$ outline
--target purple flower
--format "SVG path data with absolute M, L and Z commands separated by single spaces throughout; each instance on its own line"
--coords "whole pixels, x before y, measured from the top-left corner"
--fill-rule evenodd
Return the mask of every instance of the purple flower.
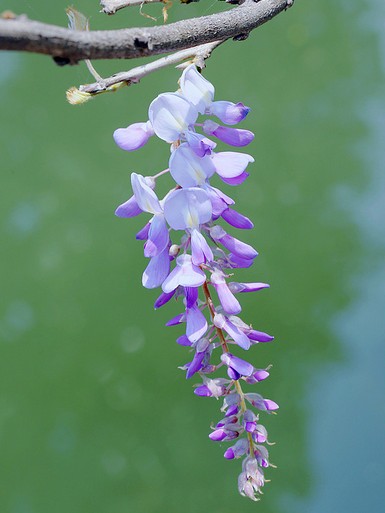
M 215 172 L 215 168 L 210 157 L 205 155 L 199 158 L 187 143 L 183 143 L 172 153 L 169 162 L 170 172 L 176 183 L 185 188 L 190 187 L 195 187 L 199 185 L 203 185 Z
M 212 153 L 211 157 L 215 170 L 220 177 L 224 179 L 232 179 L 236 178 L 240 176 L 244 173 L 246 168 L 248 164 L 254 162 L 254 159 L 250 155 L 236 152 L 222 152 L 218 153 Z
M 182 290 L 184 290 L 185 302 L 186 308 L 190 308 L 195 307 L 199 297 L 199 293 L 198 288 L 188 287 L 186 287 Z
M 236 228 L 243 229 L 251 229 L 255 226 L 250 219 L 236 211 L 229 208 L 225 208 L 220 214 L 225 221 L 232 226 Z
M 185 137 L 188 144 L 195 154 L 199 157 L 203 157 L 211 154 L 213 149 L 216 147 L 216 143 L 212 141 L 204 136 L 198 133 L 189 130 L 185 132 Z
M 252 266 L 253 264 L 253 259 L 248 259 L 239 257 L 237 254 L 233 254 L 231 252 L 228 256 L 229 263 L 230 263 L 232 268 L 247 268 Z
M 245 331 L 245 332 L 249 339 L 253 341 L 254 342 L 270 342 L 275 339 L 274 338 L 274 337 L 264 332 L 259 331 L 251 329 L 249 329 Z
M 165 219 L 163 214 L 155 214 L 151 220 L 147 238 L 148 239 L 144 247 L 144 257 L 152 257 L 156 256 L 163 251 L 167 247 L 168 249 L 169 239 L 169 234 Z
M 137 233 L 135 237 L 138 240 L 147 240 L 149 232 L 150 227 L 150 223 L 146 223 L 146 225 L 140 230 Z
M 154 135 L 154 131 L 150 122 L 149 121 L 145 123 L 135 123 L 131 125 L 126 128 L 120 128 L 115 131 L 113 135 L 116 144 L 122 149 L 128 151 L 132 151 L 136 150 L 145 145 L 150 137 Z
M 213 321 L 215 326 L 220 329 L 223 329 L 234 341 L 237 344 L 244 349 L 248 350 L 251 344 L 249 338 L 239 329 L 226 317 L 222 314 L 217 313 L 215 316 Z
M 253 433 L 253 438 L 255 442 L 259 444 L 267 442 L 267 431 L 265 427 L 260 424 L 257 424 L 256 427 L 255 431 Z
M 241 434 L 237 431 L 230 430 L 228 429 L 221 428 L 214 430 L 209 436 L 210 439 L 214 441 L 228 441 L 236 439 Z
M 228 285 L 230 290 L 234 293 L 252 292 L 261 290 L 262 289 L 271 287 L 269 286 L 271 285 L 264 283 L 244 283 L 230 282 Z
M 230 459 L 239 458 L 247 453 L 248 449 L 248 441 L 246 438 L 242 438 L 237 441 L 234 445 L 230 447 L 225 451 L 224 456 L 226 459 Z
M 201 269 L 193 264 L 191 256 L 187 254 L 177 256 L 176 262 L 176 266 L 173 270 L 162 283 L 163 292 L 168 293 L 174 290 L 179 286 L 190 287 L 200 287 L 206 280 L 206 275 Z
M 194 393 L 199 396 L 212 397 L 218 398 L 225 395 L 227 391 L 227 387 L 230 382 L 228 379 L 221 378 L 211 379 L 204 376 L 203 381 L 204 384 L 199 386 L 195 388 Z
M 256 393 L 248 393 L 246 394 L 245 395 L 245 399 L 249 402 L 256 408 L 263 411 L 274 411 L 280 407 L 274 401 L 267 399 L 265 399 L 260 395 Z
M 257 460 L 255 458 L 248 456 L 243 462 L 242 466 L 243 472 L 239 475 L 238 484 L 238 489 L 241 495 L 245 496 L 249 498 L 254 501 L 258 500 L 256 494 L 261 493 L 261 489 L 264 484 L 264 476 L 263 471 L 258 464 Z
M 156 309 L 161 307 L 162 306 L 163 306 L 170 301 L 172 297 L 174 297 L 176 290 L 174 290 L 169 293 L 166 293 L 168 294 L 162 292 L 155 302 L 154 304 L 154 308 Z
M 119 147 L 129 151 L 141 148 L 153 134 L 170 145 L 169 167 L 151 177 L 132 173 L 131 178 L 133 196 L 117 208 L 116 216 L 129 218 L 144 212 L 150 215 L 150 219 L 136 235 L 136 239 L 144 241 L 144 256 L 150 260 L 142 276 L 142 283 L 147 288 L 162 287 L 162 292 L 155 301 L 154 308 L 160 308 L 173 298 L 181 303 L 184 311 L 165 323 L 185 332 L 178 333 L 176 341 L 180 346 L 190 348 L 191 360 L 180 368 L 186 371 L 186 379 L 198 375 L 202 381 L 195 387 L 194 394 L 200 397 L 223 398 L 222 412 L 224 416 L 215 426 L 209 438 L 218 442 L 236 441 L 223 455 L 227 460 L 244 457 L 238 483 L 240 493 L 254 500 L 264 484 L 263 469 L 268 466 L 268 452 L 262 444 L 267 443 L 267 431 L 260 423 L 257 411 L 272 412 L 279 408 L 275 402 L 256 393 L 243 391 L 244 384 L 255 385 L 269 376 L 268 369 L 257 369 L 252 364 L 229 351 L 230 346 L 238 346 L 247 351 L 253 344 L 274 340 L 269 334 L 254 329 L 237 316 L 241 311 L 241 305 L 235 294 L 258 291 L 269 286 L 265 283 L 229 282 L 229 269 L 250 267 L 258 253 L 252 246 L 227 233 L 217 222 L 220 218 L 234 228 L 244 230 L 254 228 L 251 220 L 233 208 L 234 200 L 209 183 L 216 174 L 224 183 L 234 186 L 242 184 L 248 176 L 247 167 L 255 159 L 250 155 L 234 151 L 215 152 L 216 143 L 206 136 L 212 136 L 234 147 L 244 147 L 253 140 L 254 134 L 248 130 L 221 125 L 209 119 L 198 120 L 199 115 L 215 116 L 226 125 L 235 125 L 245 118 L 250 109 L 243 104 L 226 101 L 214 101 L 214 86 L 199 73 L 192 63 L 183 72 L 178 93 L 162 93 L 149 105 L 149 122 L 137 123 L 115 130 L 114 138 Z M 156 191 L 158 182 L 166 173 L 174 182 L 167 194 L 161 200 Z M 169 264 L 175 261 L 171 271 Z
M 195 373 L 202 369 L 204 360 L 210 355 L 210 351 L 209 346 L 210 348 L 209 340 L 206 338 L 201 338 L 195 345 L 195 349 L 196 351 L 193 360 L 188 365 L 186 376 L 187 379 L 191 378 Z
M 184 71 L 180 80 L 180 85 L 183 96 L 195 107 L 200 114 L 203 114 L 210 106 L 213 100 L 215 90 L 213 85 L 199 73 L 194 65 L 189 65 Z
M 227 184 L 232 186 L 236 186 L 240 185 L 248 178 L 249 174 L 250 173 L 244 172 L 242 172 L 242 173 L 234 177 L 230 177 L 220 176 L 221 180 Z
M 213 135 L 219 139 L 223 142 L 232 146 L 241 147 L 248 145 L 254 139 L 254 135 L 251 131 L 242 129 L 236 129 L 222 126 L 210 120 L 206 120 L 203 124 L 203 131 L 208 135 Z
M 153 182 L 150 178 L 146 178 L 141 175 L 132 172 L 131 178 L 131 182 L 134 194 L 135 199 L 139 207 L 142 211 L 154 214 L 162 214 L 162 208 L 156 194 L 151 186 Z
M 223 401 L 223 405 L 221 409 L 222 413 L 223 412 L 234 406 L 239 406 L 241 402 L 241 397 L 236 391 L 225 396 Z
M 170 266 L 170 260 L 167 247 L 162 252 L 150 259 L 150 261 L 146 269 L 143 274 L 142 279 L 142 283 L 144 287 L 149 289 L 156 288 L 162 285 L 162 284 L 167 277 L 169 272 Z
M 251 364 L 244 360 L 235 356 L 227 352 L 221 355 L 221 360 L 228 368 L 229 374 L 231 379 L 238 379 L 242 376 L 250 376 L 253 374 L 254 368 Z
M 199 73 L 194 65 L 189 65 L 184 71 L 180 80 L 180 85 L 182 93 L 197 109 L 200 114 L 211 114 L 216 116 L 223 122 L 230 125 L 236 124 L 243 120 L 247 115 L 250 109 L 241 103 L 235 103 L 227 101 L 213 101 L 215 89 L 213 85 Z
M 131 198 L 124 203 L 119 206 L 118 207 L 115 212 L 115 215 L 119 217 L 127 218 L 134 217 L 142 213 L 142 209 L 139 206 L 134 196 L 131 197 Z
M 246 117 L 250 110 L 250 108 L 241 103 L 234 104 L 233 102 L 225 101 L 216 101 L 211 103 L 210 110 L 210 114 L 212 114 L 219 118 L 223 123 L 230 125 L 234 125 L 239 123 Z
M 192 342 L 188 339 L 187 335 L 181 335 L 181 336 L 177 338 L 176 342 L 180 345 L 185 346 L 192 346 Z
M 207 242 L 201 233 L 197 229 L 193 229 L 191 232 L 191 244 L 192 260 L 195 265 L 200 265 L 200 264 L 212 261 L 214 257 L 211 249 Z
M 196 153 L 191 148 L 189 144 L 184 143 L 175 149 L 170 158 L 169 163 L 170 172 L 175 181 L 182 187 L 186 188 L 198 186 L 202 185 L 214 174 L 216 170 L 210 156 L 206 156 L 198 157 Z
M 227 210 L 229 205 L 234 204 L 234 201 L 219 190 L 205 183 L 204 189 L 209 196 L 212 206 L 212 219 L 215 220 L 222 216 L 223 212 Z
M 150 104 L 149 111 L 149 118 L 155 133 L 159 138 L 169 143 L 176 141 L 181 138 L 184 134 L 195 122 L 199 113 L 194 106 L 182 96 L 176 93 L 165 93 L 160 95 Z
M 195 228 L 199 228 L 201 224 L 207 223 L 211 220 L 212 212 L 212 206 L 208 195 L 203 189 L 196 187 L 191 188 L 175 190 L 168 195 L 164 201 L 164 215 L 169 225 L 175 230 L 183 230 Z
M 168 321 L 167 320 L 166 326 L 174 326 L 182 323 L 186 321 L 185 314 L 183 313 L 184 314 L 179 314 Z
M 186 334 L 188 338 L 191 342 L 195 342 L 199 340 L 206 333 L 208 325 L 205 317 L 197 306 L 193 306 L 192 308 L 186 308 Z
M 259 466 L 265 468 L 269 466 L 269 459 L 268 450 L 264 447 L 259 445 L 255 448 L 254 455 L 256 460 Z
M 213 239 L 224 246 L 224 247 L 230 251 L 232 255 L 235 255 L 241 259 L 248 260 L 252 260 L 259 254 L 256 250 L 249 245 L 229 235 L 219 226 L 215 226 L 210 229 L 210 234 Z
M 253 373 L 250 376 L 246 377 L 245 381 L 250 384 L 254 384 L 264 380 L 269 376 L 269 372 L 263 369 L 254 369 Z
M 228 314 L 236 314 L 240 313 L 241 309 L 241 305 L 232 293 L 229 288 L 226 281 L 225 276 L 222 272 L 217 270 L 211 274 L 211 282 L 216 290 L 221 304 L 224 311 Z

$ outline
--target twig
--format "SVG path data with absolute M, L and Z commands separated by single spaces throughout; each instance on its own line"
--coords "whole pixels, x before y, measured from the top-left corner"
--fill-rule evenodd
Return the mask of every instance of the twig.
M 188 49 L 180 51 L 152 62 L 134 68 L 128 71 L 119 73 L 107 78 L 91 84 L 81 85 L 78 89 L 72 88 L 67 91 L 67 98 L 70 103 L 75 104 L 84 103 L 96 95 L 107 92 L 113 92 L 122 87 L 138 83 L 143 77 L 168 66 L 177 64 L 189 59 L 202 69 L 205 65 L 204 61 L 209 57 L 214 49 L 225 41 L 217 41 Z
M 50 55 L 60 64 L 73 64 L 85 59 L 111 59 L 134 58 L 171 52 L 229 38 L 243 39 L 254 29 L 268 21 L 292 5 L 293 0 L 262 0 L 256 3 L 252 0 L 246 0 L 243 4 L 224 12 L 149 28 L 136 28 L 87 32 L 71 30 L 18 17 L 14 19 L 0 19 L 0 49 L 32 52 Z
M 162 0 L 100 0 L 100 4 L 102 8 L 101 12 L 110 15 L 115 14 L 117 11 L 126 7 L 142 5 L 152 3 L 159 3 L 164 1 Z

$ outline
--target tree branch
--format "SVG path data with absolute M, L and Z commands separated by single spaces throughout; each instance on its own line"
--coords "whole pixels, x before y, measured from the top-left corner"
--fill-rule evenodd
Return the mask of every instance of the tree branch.
M 268 21 L 293 4 L 294 0 L 261 0 L 257 3 L 252 0 L 246 0 L 243 4 L 225 12 L 181 21 L 166 25 L 147 28 L 138 28 L 98 31 L 77 31 L 29 20 L 25 17 L 19 16 L 12 19 L 0 19 L 0 50 L 24 51 L 50 55 L 60 64 L 73 64 L 85 59 L 129 59 L 171 52 L 229 38 L 244 39 L 254 29 Z
M 193 62 L 202 69 L 205 65 L 205 60 L 209 58 L 214 49 L 225 41 L 216 41 L 177 52 L 166 56 L 124 72 L 117 73 L 110 77 L 104 79 L 102 78 L 94 83 L 82 85 L 79 88 L 73 87 L 67 90 L 66 94 L 68 102 L 74 105 L 84 103 L 99 94 L 109 92 L 114 92 L 123 87 L 139 83 L 142 78 L 152 73 L 168 66 L 178 64 L 188 59 Z M 181 67 L 187 64 L 181 64 L 177 67 Z

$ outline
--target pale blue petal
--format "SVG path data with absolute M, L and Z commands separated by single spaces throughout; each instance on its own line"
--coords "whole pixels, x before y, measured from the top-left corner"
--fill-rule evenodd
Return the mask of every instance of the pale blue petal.
M 169 272 L 170 264 L 170 260 L 167 247 L 164 251 L 155 257 L 151 258 L 151 259 L 146 269 L 143 274 L 142 279 L 142 283 L 144 287 L 150 289 L 158 287 L 162 284 L 167 277 Z
M 204 184 L 215 172 L 215 168 L 209 156 L 204 156 L 200 159 L 197 155 L 191 148 L 188 143 L 183 143 L 172 153 L 169 162 L 169 166 L 170 172 L 175 181 L 183 188 L 193 187 Z
M 197 372 L 202 368 L 205 355 L 204 351 L 203 353 L 196 352 L 193 359 L 188 366 L 186 377 L 188 379 L 190 378 Z
M 259 253 L 251 246 L 227 234 L 221 238 L 220 243 L 233 254 L 234 254 L 243 259 L 254 259 Z
M 226 318 L 225 326 L 224 324 L 224 329 L 233 340 L 237 344 L 242 348 L 246 350 L 248 350 L 251 344 L 249 338 L 232 323 L 228 320 Z
M 198 307 L 194 307 L 186 310 L 186 334 L 188 338 L 191 342 L 197 342 L 201 338 L 202 338 L 207 330 L 207 322 L 205 317 Z
M 142 123 L 135 123 L 131 125 L 126 128 L 120 128 L 116 130 L 113 135 L 114 140 L 117 145 L 122 149 L 128 151 L 133 151 L 145 145 L 150 137 L 154 134 L 150 123 Z
M 241 305 L 235 297 L 230 290 L 222 273 L 217 271 L 214 271 L 211 276 L 211 281 L 216 290 L 219 299 L 223 309 L 227 314 L 235 315 L 241 312 Z
M 234 186 L 240 185 L 241 184 L 248 178 L 249 174 L 250 173 L 244 172 L 243 173 L 236 177 L 232 178 L 226 178 L 221 176 L 222 181 L 229 185 Z
M 215 90 L 213 85 L 199 73 L 195 65 L 189 65 L 184 71 L 180 80 L 180 86 L 183 94 L 191 104 L 193 104 L 197 109 L 199 113 L 203 114 L 213 100 Z
M 193 307 L 196 303 L 198 299 L 199 295 L 199 293 L 198 288 L 195 288 L 187 287 L 184 289 L 185 293 L 186 307 L 189 308 Z
M 139 206 L 134 196 L 131 197 L 131 198 L 124 203 L 117 207 L 115 214 L 116 216 L 126 218 L 134 217 L 142 213 L 142 209 Z
M 252 229 L 254 226 L 251 220 L 245 216 L 234 210 L 229 208 L 228 208 L 221 213 L 222 218 L 230 225 L 240 229 Z
M 158 199 L 155 192 L 150 188 L 143 176 L 132 172 L 131 178 L 131 182 L 136 201 L 141 209 L 146 212 L 154 214 L 158 214 L 163 213 Z
M 229 353 L 225 353 L 221 355 L 221 359 L 224 364 L 232 368 L 237 371 L 240 375 L 245 376 L 250 376 L 254 371 L 254 367 L 248 362 Z
M 191 188 L 187 189 L 181 189 L 174 191 L 168 195 L 164 203 L 164 211 L 165 217 L 169 225 L 175 230 L 182 230 L 194 228 L 199 228 L 200 225 L 210 221 L 212 216 L 212 206 L 208 194 L 202 188 Z
M 243 103 L 239 103 L 235 104 L 231 102 L 227 101 L 214 101 L 210 106 L 210 113 L 214 115 L 220 119 L 224 123 L 229 125 L 233 125 L 239 123 L 246 117 L 250 110 L 250 108 L 245 106 Z
M 155 133 L 158 137 L 167 142 L 171 143 L 179 139 L 184 132 L 187 131 L 189 126 L 194 124 L 198 116 L 198 113 L 195 107 L 179 94 L 175 93 L 163 93 L 156 98 L 150 105 L 149 110 L 149 118 Z
M 206 281 L 206 274 L 198 267 L 192 264 L 192 260 L 190 255 L 185 254 L 177 257 L 176 262 L 176 266 L 164 282 L 162 286 L 163 291 L 166 293 L 170 292 L 180 285 L 186 287 L 199 287 Z
M 214 153 L 211 155 L 216 171 L 221 177 L 228 178 L 232 178 L 237 177 L 243 173 L 250 162 L 254 162 L 253 157 L 247 154 L 240 153 L 236 152 L 221 152 L 219 153 Z
M 251 131 L 243 129 L 238 129 L 226 127 L 220 125 L 216 123 L 211 120 L 206 120 L 203 124 L 202 128 L 204 132 L 208 135 L 213 135 L 219 139 L 227 144 L 234 146 L 241 147 L 248 145 L 254 139 L 254 135 Z
M 188 130 L 185 134 L 186 139 L 189 145 L 194 152 L 198 157 L 202 157 L 206 155 L 210 155 L 213 149 L 217 146 L 216 143 L 212 141 L 204 136 L 195 132 Z
M 213 260 L 213 254 L 211 249 L 204 237 L 198 230 L 194 229 L 191 233 L 191 241 L 192 261 L 195 265 L 199 265 L 203 263 L 210 262 Z
M 153 257 L 157 255 L 163 251 L 168 245 L 169 241 L 169 234 L 166 222 L 163 214 L 158 214 L 153 217 L 151 221 L 148 236 L 148 240 L 145 245 L 144 252 L 144 257 Z

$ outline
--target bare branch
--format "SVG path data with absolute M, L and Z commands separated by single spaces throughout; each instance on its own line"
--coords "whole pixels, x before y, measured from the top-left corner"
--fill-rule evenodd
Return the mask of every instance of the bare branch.
M 143 77 L 161 69 L 169 66 L 178 64 L 188 59 L 193 59 L 195 64 L 202 68 L 204 67 L 204 62 L 211 54 L 214 49 L 220 45 L 223 41 L 217 41 L 188 49 L 186 49 L 134 68 L 128 71 L 118 73 L 108 78 L 104 79 L 100 82 L 84 85 L 80 87 L 80 91 L 91 93 L 97 93 L 111 86 L 121 82 L 125 82 L 129 85 L 131 83 L 138 83 Z
M 109 15 L 115 14 L 119 10 L 131 6 L 140 6 L 146 4 L 163 2 L 165 0 L 100 0 L 100 4 L 102 8 L 101 12 L 105 13 Z
M 205 65 L 205 61 L 211 54 L 214 49 L 225 41 L 216 41 L 214 42 L 183 50 L 137 67 L 125 72 L 121 72 L 114 75 L 91 84 L 81 85 L 79 89 L 71 88 L 67 91 L 67 100 L 72 104 L 77 104 L 84 103 L 96 95 L 107 92 L 114 92 L 123 87 L 139 83 L 142 78 L 154 72 L 171 65 L 176 65 L 188 59 L 193 62 L 202 69 Z
M 243 4 L 225 12 L 181 21 L 166 25 L 147 28 L 136 28 L 86 32 L 73 30 L 29 20 L 20 16 L 13 19 L 0 19 L 0 49 L 32 52 L 50 55 L 60 64 L 74 63 L 86 59 L 128 59 L 171 52 L 233 37 L 239 39 L 247 37 L 250 31 L 263 24 L 292 5 L 294 0 L 261 0 L 257 3 L 252 0 L 246 0 Z

